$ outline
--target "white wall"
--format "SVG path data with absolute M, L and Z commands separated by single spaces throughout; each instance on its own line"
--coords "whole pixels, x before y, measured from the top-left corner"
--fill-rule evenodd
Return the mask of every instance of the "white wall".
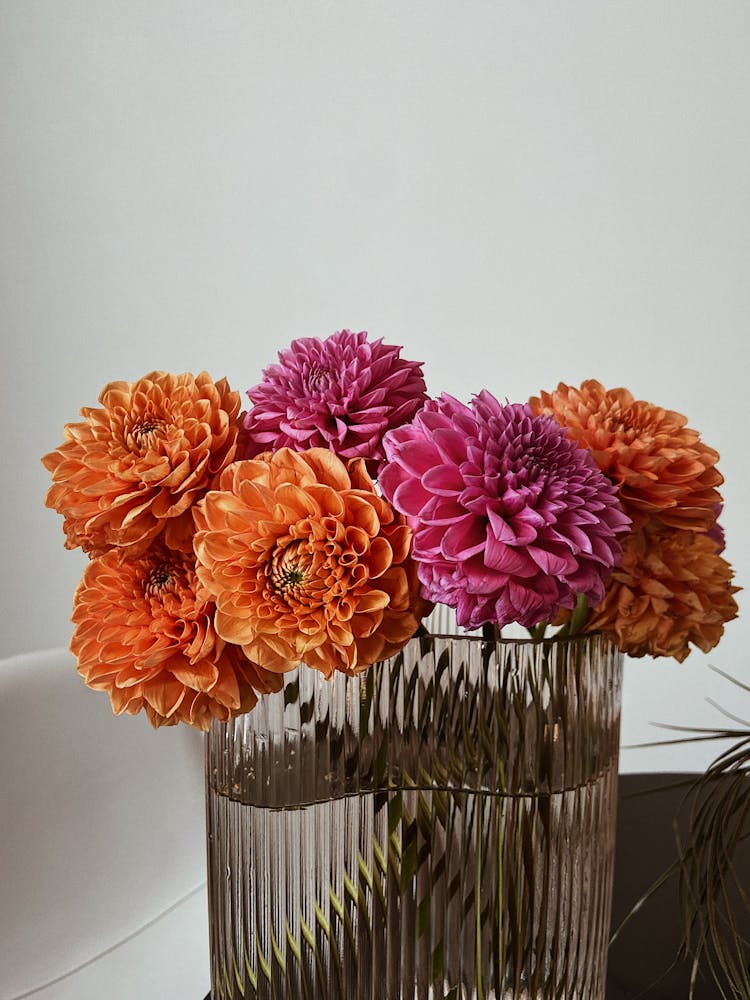
M 3 429 L 3 654 L 68 643 L 70 601 L 84 559 L 63 550 L 59 517 L 42 507 L 48 479 L 37 458 L 60 442 L 62 426 L 112 378 L 133 379 L 154 368 L 209 371 L 244 389 L 290 339 L 350 326 L 404 345 L 406 356 L 425 360 L 430 389 L 463 396 L 486 386 L 502 398 L 523 399 L 540 388 L 593 376 L 685 413 L 723 457 L 729 558 L 747 587 L 750 558 L 746 408 L 750 295 L 750 4 L 742 2 L 410 2 L 166 2 L 162 0 L 5 0 L 0 7 L 2 133 Z M 707 658 L 695 652 L 684 665 L 642 661 L 627 664 L 624 742 L 653 738 L 649 720 L 707 725 L 720 721 L 707 696 L 750 716 L 750 699 L 707 671 L 709 662 L 748 681 L 747 621 L 731 623 L 721 646 Z M 701 767 L 712 753 L 626 751 L 625 770 Z

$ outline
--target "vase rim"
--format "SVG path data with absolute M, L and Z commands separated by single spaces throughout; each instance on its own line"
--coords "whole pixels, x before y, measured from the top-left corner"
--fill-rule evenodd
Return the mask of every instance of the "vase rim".
M 545 645 L 582 644 L 590 640 L 606 638 L 604 631 L 593 630 L 585 633 L 578 633 L 572 636 L 550 636 L 539 639 L 535 639 L 531 637 L 505 637 L 501 636 L 495 639 L 488 639 L 480 634 L 431 632 L 413 636 L 409 643 L 423 639 L 433 639 L 454 640 L 483 643 L 492 642 L 498 645 L 533 646 Z

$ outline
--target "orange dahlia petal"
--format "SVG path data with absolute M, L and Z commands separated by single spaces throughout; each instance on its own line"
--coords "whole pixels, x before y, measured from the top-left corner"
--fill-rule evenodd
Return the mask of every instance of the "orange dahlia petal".
M 157 714 L 167 718 L 173 714 L 185 696 L 185 686 L 178 681 L 172 674 L 167 674 L 143 685 L 143 694 L 144 698 Z
M 119 715 L 125 713 L 133 715 L 141 711 L 144 706 L 144 700 L 139 690 L 135 690 L 131 688 L 121 689 L 114 687 L 110 690 L 110 699 L 114 715 Z
M 215 665 L 206 659 L 195 665 L 183 662 L 173 662 L 169 664 L 170 673 L 183 686 L 199 692 L 216 691 L 219 672 Z
M 318 482 L 328 486 L 339 493 L 353 489 L 351 479 L 346 464 L 330 451 L 324 448 L 313 448 L 306 451 L 304 462 L 309 469 L 312 477 L 311 482 Z M 276 454 L 284 454 L 288 449 L 282 449 Z M 297 452 L 289 452 L 291 456 Z
M 249 664 L 241 650 L 217 636 L 213 623 L 215 609 L 210 597 L 200 586 L 195 570 L 194 557 L 157 543 L 136 557 L 124 550 L 112 550 L 90 561 L 74 598 L 72 650 L 78 661 L 79 672 L 90 687 L 108 692 L 114 712 L 134 714 L 144 708 L 153 726 L 170 725 L 182 720 L 205 730 L 213 717 L 226 719 L 254 706 L 258 691 L 275 689 L 276 682 L 260 666 Z
M 687 419 L 682 415 L 636 399 L 625 388 L 607 389 L 595 380 L 587 380 L 577 389 L 562 383 L 554 390 L 529 399 L 535 413 L 553 417 L 581 447 L 588 448 L 602 471 L 618 486 L 625 511 L 638 524 L 654 516 L 670 526 L 698 531 L 709 531 L 715 523 L 717 505 L 722 503 L 718 488 L 724 480 L 716 467 L 720 455 L 701 441 L 698 432 L 687 427 Z
M 284 449 L 235 464 L 221 477 L 221 490 L 209 492 L 197 507 L 194 544 L 200 581 L 217 605 L 215 628 L 223 639 L 242 645 L 245 654 L 272 672 L 293 670 L 301 661 L 329 675 L 335 669 L 350 671 L 365 667 L 386 648 L 398 649 L 413 635 L 425 606 L 418 597 L 419 583 L 409 555 L 411 532 L 406 524 L 378 494 L 362 462 L 346 466 L 335 454 L 322 448 L 299 453 Z M 399 609 L 389 616 L 390 601 L 395 598 Z M 387 635 L 377 635 L 387 616 Z M 357 483 L 353 488 L 350 470 Z
M 100 393 L 101 408 L 82 408 L 83 422 L 65 425 L 63 444 L 41 460 L 54 479 L 45 503 L 63 515 L 67 547 L 80 546 L 95 555 L 115 546 L 128 547 L 137 555 L 165 531 L 168 545 L 189 552 L 192 529 L 191 505 L 210 488 L 216 475 L 233 461 L 237 446 L 240 394 L 231 391 L 225 379 L 214 383 L 205 371 L 197 376 L 153 372 L 134 383 L 112 382 Z
M 613 573 L 607 585 L 604 601 L 594 612 L 587 625 L 587 629 L 601 629 L 612 634 L 621 649 L 633 656 L 671 656 L 682 662 L 689 653 L 691 644 L 706 652 L 718 643 L 726 623 L 737 616 L 738 608 L 732 595 L 739 589 L 732 585 L 732 569 L 719 553 L 717 542 L 706 534 L 669 527 L 653 518 L 631 534 L 624 543 L 622 564 Z

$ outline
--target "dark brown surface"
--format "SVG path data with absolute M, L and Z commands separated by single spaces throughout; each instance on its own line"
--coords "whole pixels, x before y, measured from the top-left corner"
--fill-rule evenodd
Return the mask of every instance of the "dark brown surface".
M 684 791 L 677 783 L 695 776 L 672 774 L 637 774 L 620 776 L 616 861 L 612 927 L 617 927 L 645 891 L 676 857 L 673 825 Z M 683 963 L 670 968 L 677 952 L 681 936 L 680 913 L 677 879 L 670 879 L 625 926 L 618 939 L 610 948 L 606 1000 L 634 1000 L 642 996 L 646 1000 L 688 1000 L 689 967 Z M 721 1000 L 721 993 L 707 975 L 698 981 L 695 992 L 696 1000 Z M 656 792 L 650 791 L 663 786 L 667 789 Z
M 620 776 L 616 860 L 612 928 L 616 928 L 643 894 L 675 859 L 676 851 L 673 823 L 686 789 L 677 785 L 696 775 L 674 774 L 638 774 Z M 687 1000 L 689 992 L 689 966 L 683 962 L 670 969 L 677 953 L 681 938 L 680 908 L 678 878 L 671 878 L 628 922 L 610 949 L 608 965 L 607 1000 L 634 1000 L 642 995 L 645 1000 Z M 720 1000 L 721 994 L 709 974 L 699 977 L 695 990 L 696 1000 Z M 665 790 L 649 791 L 666 786 Z

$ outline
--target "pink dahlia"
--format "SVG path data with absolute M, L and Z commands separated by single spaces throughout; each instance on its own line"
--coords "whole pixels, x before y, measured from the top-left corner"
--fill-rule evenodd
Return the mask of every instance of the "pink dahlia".
M 380 472 L 380 485 L 395 507 L 407 516 L 414 531 L 414 554 L 425 598 L 456 608 L 458 624 L 471 629 L 489 621 L 502 626 L 514 621 L 528 627 L 552 618 L 560 608 L 574 608 L 577 595 L 584 594 L 593 606 L 603 600 L 605 580 L 622 555 L 616 535 L 627 530 L 630 521 L 619 504 L 616 489 L 599 470 L 588 451 L 577 447 L 553 419 L 535 416 L 528 404 L 500 404 L 491 394 L 483 390 L 468 407 L 447 394 L 425 404 L 411 425 L 390 431 L 383 441 L 388 461 Z
M 247 392 L 252 405 L 245 419 L 244 449 L 246 457 L 253 457 L 262 452 L 287 447 L 299 452 L 314 447 L 328 448 L 344 459 L 363 457 L 371 466 L 384 458 L 382 439 L 385 432 L 410 420 L 427 397 L 421 364 L 400 359 L 400 347 L 384 344 L 381 339 L 369 342 L 365 331 L 356 333 L 344 329 L 323 340 L 315 338 L 298 339 L 286 350 L 279 353 L 279 362 L 264 369 L 262 381 Z
M 717 503 L 714 508 L 716 519 L 712 525 L 706 533 L 717 545 L 717 553 L 720 554 L 725 550 L 726 544 L 726 539 L 724 529 L 717 519 L 721 516 L 723 509 L 723 503 Z

